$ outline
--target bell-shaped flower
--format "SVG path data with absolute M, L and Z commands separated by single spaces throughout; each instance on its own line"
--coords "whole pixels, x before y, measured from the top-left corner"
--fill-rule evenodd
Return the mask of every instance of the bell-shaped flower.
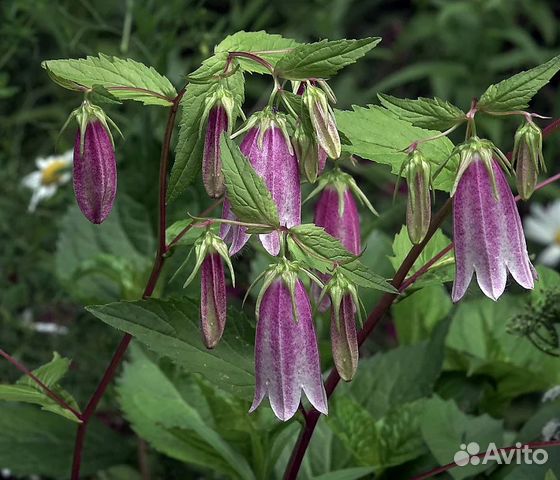
M 414 150 L 410 155 L 408 160 L 404 166 L 404 171 L 407 182 L 408 191 L 406 221 L 408 234 L 410 239 L 413 244 L 418 244 L 423 240 L 428 230 L 431 219 L 431 167 L 429 163 L 423 156 L 419 150 Z
M 248 159 L 256 172 L 265 182 L 277 206 L 281 225 L 289 228 L 301 223 L 301 195 L 300 178 L 297 161 L 287 133 L 286 119 L 282 114 L 276 113 L 268 108 L 250 118 L 245 129 L 248 130 L 240 146 L 240 150 Z M 221 231 L 222 238 L 230 242 L 230 254 L 233 255 L 240 251 L 247 242 L 249 238 L 245 227 L 227 224 L 223 224 Z M 275 231 L 270 233 L 259 235 L 260 240 L 265 249 L 272 255 L 278 255 L 280 248 L 280 239 L 279 232 Z M 227 199 L 224 203 L 222 218 L 230 220 L 236 220 Z
M 72 113 L 66 124 L 74 117 L 77 119 L 79 127 L 75 138 L 73 169 L 73 182 L 77 203 L 84 216 L 91 222 L 95 224 L 100 224 L 108 217 L 112 209 L 117 189 L 117 171 L 113 141 L 108 124 L 115 126 L 99 107 L 91 104 L 86 100 L 79 108 Z
M 454 189 L 453 214 L 453 224 L 456 267 L 456 271 L 452 294 L 453 301 L 457 302 L 463 297 L 475 272 L 479 286 L 485 295 L 495 300 L 504 292 L 508 270 L 519 285 L 532 290 L 536 277 L 536 273 L 529 259 L 523 230 L 514 198 L 503 171 L 495 156 L 503 162 L 507 161 L 492 148 L 490 142 L 473 137 L 467 144 L 461 147 L 460 174 Z
M 321 375 L 319 352 L 313 322 L 310 302 L 303 284 L 297 276 L 297 267 L 292 263 L 285 261 L 268 272 L 257 302 L 257 322 L 255 352 L 256 389 L 250 412 L 255 410 L 267 395 L 274 414 L 282 421 L 288 421 L 296 412 L 301 400 L 302 390 L 316 410 L 324 414 L 328 413 L 327 399 Z

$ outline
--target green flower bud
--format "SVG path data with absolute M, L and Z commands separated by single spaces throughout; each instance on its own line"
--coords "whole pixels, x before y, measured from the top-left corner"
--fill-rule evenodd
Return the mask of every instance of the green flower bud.
M 340 157 L 341 151 L 341 143 L 335 120 L 334 113 L 329 103 L 329 97 L 325 91 L 318 87 L 308 84 L 302 96 L 303 101 L 309 112 L 314 131 L 319 145 L 327 154 L 331 158 L 336 159 Z
M 514 147 L 512 156 L 512 160 L 516 173 L 516 181 L 517 187 L 520 197 L 524 200 L 529 199 L 535 188 L 538 179 L 538 175 L 540 171 L 545 169 L 544 160 L 542 152 L 542 133 L 539 127 L 531 121 L 528 121 L 519 127 L 515 135 Z
M 405 175 L 407 180 L 408 192 L 406 221 L 409 238 L 413 244 L 418 244 L 423 240 L 428 230 L 431 219 L 431 196 L 430 192 L 431 182 L 431 166 L 419 150 L 414 150 L 410 155 L 405 168 Z
M 315 183 L 319 174 L 321 174 L 325 166 L 327 156 L 323 149 L 317 144 L 313 137 L 307 134 L 300 123 L 295 129 L 292 141 L 299 164 L 301 174 L 311 183 Z

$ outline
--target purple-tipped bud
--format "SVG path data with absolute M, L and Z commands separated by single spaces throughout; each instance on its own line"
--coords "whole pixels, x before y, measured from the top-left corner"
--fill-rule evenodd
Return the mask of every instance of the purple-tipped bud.
M 529 121 L 520 126 L 515 135 L 514 147 L 512 155 L 512 163 L 515 165 L 517 189 L 521 198 L 526 201 L 533 193 L 538 180 L 538 175 L 541 170 L 545 170 L 544 160 L 542 150 L 542 133 L 539 127 L 531 121 Z
M 300 179 L 297 161 L 287 134 L 284 117 L 267 109 L 253 117 L 249 122 L 250 127 L 240 146 L 241 152 L 247 157 L 257 174 L 263 178 L 277 206 L 281 225 L 289 228 L 301 223 L 301 194 Z M 224 224 L 221 230 L 222 238 L 231 241 L 230 251 L 231 255 L 236 254 L 247 242 L 249 237 L 244 227 Z M 278 255 L 280 248 L 280 237 L 278 232 L 259 235 L 260 240 L 265 249 L 272 255 Z M 227 200 L 224 204 L 222 217 L 226 219 L 236 219 Z
M 292 290 L 281 276 L 270 283 L 263 294 L 258 313 L 255 350 L 256 388 L 253 403 L 249 412 L 253 412 L 267 395 L 274 413 L 281 421 L 287 421 L 295 414 L 300 403 L 302 389 L 315 409 L 324 414 L 328 413 L 327 399 L 322 380 L 321 374 L 317 341 L 312 319 L 311 306 L 305 289 L 300 279 L 293 279 Z
M 529 260 L 525 239 L 519 215 L 512 193 L 502 170 L 490 152 L 473 150 L 461 168 L 462 174 L 457 184 L 453 206 L 454 234 L 456 269 L 452 298 L 456 302 L 464 296 L 475 271 L 479 286 L 485 295 L 495 300 L 500 297 L 505 288 L 508 270 L 519 284 L 525 288 L 532 289 L 536 278 L 535 270 Z
M 200 321 L 201 329 L 204 343 L 207 348 L 214 348 L 221 338 L 225 327 L 227 306 L 224 265 L 220 254 L 215 252 L 207 255 L 201 266 L 201 288 Z
M 345 294 L 341 300 L 337 315 L 333 307 L 331 314 L 331 334 L 332 352 L 335 366 L 341 378 L 346 381 L 350 381 L 354 376 L 357 369 L 359 356 L 355 316 L 356 311 L 356 307 L 351 295 Z
M 74 149 L 73 178 L 74 189 L 78 205 L 85 217 L 94 224 L 100 224 L 108 217 L 112 209 L 117 189 L 117 170 L 114 149 L 111 136 L 106 126 L 100 120 L 94 119 L 85 122 L 85 131 L 78 130 L 76 137 Z
M 428 230 L 431 219 L 431 197 L 430 193 L 431 177 L 431 167 L 428 161 L 426 161 L 420 151 L 415 150 L 411 155 L 406 167 L 406 174 L 408 190 L 407 209 L 407 227 L 409 238 L 413 244 L 418 244 L 423 240 Z
M 204 186 L 209 196 L 215 198 L 222 196 L 225 191 L 225 187 L 220 152 L 220 140 L 222 133 L 228 131 L 228 115 L 226 110 L 220 103 L 210 110 L 206 132 L 203 157 L 202 166 L 202 174 Z

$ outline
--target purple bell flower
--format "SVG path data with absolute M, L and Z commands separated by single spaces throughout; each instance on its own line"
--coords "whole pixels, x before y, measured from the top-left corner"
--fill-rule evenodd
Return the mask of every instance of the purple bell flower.
M 209 196 L 213 198 L 219 198 L 225 191 L 225 184 L 221 166 L 220 145 L 220 140 L 222 133 L 228 131 L 228 115 L 226 110 L 220 103 L 210 110 L 206 132 L 202 164 L 202 176 L 205 189 Z
M 255 411 L 267 394 L 274 414 L 282 421 L 287 421 L 295 414 L 300 403 L 302 389 L 315 409 L 324 414 L 328 413 L 327 399 L 322 380 L 317 341 L 312 319 L 311 307 L 308 296 L 302 283 L 298 278 L 293 279 L 293 288 L 290 288 L 283 277 L 276 277 L 266 288 L 258 308 L 255 353 L 256 389 L 250 412 Z
M 249 129 L 240 146 L 241 152 L 247 157 L 257 174 L 263 178 L 277 206 L 281 225 L 289 228 L 301 224 L 301 191 L 298 164 L 287 134 L 284 117 L 269 110 L 265 110 L 249 121 Z M 221 236 L 227 241 L 231 241 L 230 254 L 233 255 L 240 251 L 247 242 L 249 238 L 245 227 L 233 225 L 223 224 L 221 228 Z M 267 252 L 274 256 L 278 255 L 280 248 L 280 237 L 277 231 L 259 235 L 260 240 Z M 222 217 L 233 221 L 236 217 L 231 210 L 229 202 L 225 200 Z
M 461 168 L 462 173 L 457 183 L 453 206 L 454 236 L 456 271 L 452 294 L 453 301 L 457 302 L 463 297 L 475 271 L 479 286 L 485 295 L 495 300 L 501 296 L 505 288 L 508 270 L 519 284 L 525 288 L 533 289 L 536 273 L 529 259 L 524 235 L 519 215 L 513 195 L 502 170 L 490 152 L 471 151 L 468 161 Z
M 100 224 L 108 217 L 112 209 L 117 189 L 117 172 L 115 154 L 111 136 L 106 125 L 96 118 L 86 122 L 85 131 L 82 136 L 81 128 L 77 133 L 74 148 L 73 181 L 74 189 L 78 205 L 85 217 L 94 224 Z
M 341 378 L 346 381 L 350 381 L 354 376 L 357 369 L 359 356 L 355 316 L 357 307 L 354 304 L 353 297 L 349 294 L 345 294 L 341 300 L 337 317 L 333 308 L 331 314 L 331 336 L 332 350 L 335 366 Z

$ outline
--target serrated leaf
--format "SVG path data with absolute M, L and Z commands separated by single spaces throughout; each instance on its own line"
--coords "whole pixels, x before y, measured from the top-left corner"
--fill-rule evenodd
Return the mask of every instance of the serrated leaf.
M 409 99 L 402 99 L 384 94 L 377 94 L 383 106 L 392 112 L 399 118 L 421 128 L 440 130 L 446 130 L 457 124 L 465 119 L 465 113 L 457 107 L 448 102 L 438 98 L 425 98 L 421 97 L 415 100 Z
M 526 109 L 530 100 L 556 74 L 560 68 L 560 56 L 556 56 L 547 62 L 529 70 L 521 72 L 511 77 L 489 87 L 480 98 L 476 108 L 482 111 L 492 111 L 499 112 L 521 110 Z
M 79 422 L 79 419 L 71 412 L 60 405 L 46 394 L 44 389 L 28 376 L 24 375 L 13 385 L 0 385 L 0 400 L 16 402 L 32 403 L 41 406 L 43 410 L 49 411 L 56 414 L 73 421 Z M 67 372 L 70 364 L 70 359 L 62 358 L 57 352 L 53 352 L 53 360 L 31 372 L 48 387 L 52 391 L 61 398 L 69 405 L 79 412 L 79 407 L 73 397 L 65 390 L 61 387 L 58 383 Z
M 454 461 L 454 454 L 460 450 L 461 445 L 465 445 L 475 441 L 480 447 L 480 452 L 484 452 L 492 442 L 498 445 L 502 445 L 504 432 L 502 422 L 486 414 L 476 417 L 464 414 L 457 406 L 453 400 L 445 401 L 436 396 L 427 402 L 421 421 L 422 434 L 436 460 L 438 465 L 445 465 Z M 467 465 L 449 470 L 449 472 L 454 479 L 459 480 L 473 476 L 490 468 L 494 462 L 488 462 L 477 466 Z
M 238 220 L 243 222 L 264 224 L 269 226 L 273 229 L 279 227 L 280 223 L 278 211 L 271 194 L 263 180 L 254 170 L 249 162 L 240 151 L 238 146 L 226 135 L 222 135 L 221 142 L 222 169 L 227 191 L 227 197 Z
M 89 93 L 88 98 L 95 104 L 103 103 L 112 104 L 121 104 L 122 102 L 114 95 L 103 86 L 101 85 L 94 85 L 91 92 Z
M 291 254 L 309 268 L 316 269 L 324 273 L 332 273 L 335 262 L 346 277 L 357 285 L 367 288 L 396 293 L 395 289 L 383 278 L 366 268 L 356 256 L 344 248 L 340 241 L 327 233 L 324 229 L 313 224 L 304 224 L 290 229 L 291 233 L 288 237 L 288 248 Z
M 245 316 L 232 309 L 228 310 L 228 324 L 223 337 L 215 349 L 208 350 L 202 342 L 199 324 L 199 303 L 184 298 L 164 300 L 153 299 L 130 302 L 118 302 L 105 305 L 87 307 L 88 311 L 101 320 L 117 329 L 130 334 L 158 355 L 170 359 L 186 372 L 199 373 L 220 388 L 236 396 L 251 399 L 253 395 L 254 380 L 253 349 L 254 328 Z
M 123 100 L 134 100 L 142 102 L 147 105 L 155 105 L 170 106 L 177 93 L 169 80 L 154 69 L 134 60 L 108 56 L 100 53 L 98 57 L 90 56 L 80 59 L 48 60 L 43 62 L 42 66 L 57 77 L 90 88 L 99 85 L 109 90 L 114 97 Z
M 335 111 L 338 128 L 351 144 L 342 145 L 343 151 L 383 164 L 390 165 L 392 173 L 397 174 L 401 171 L 401 165 L 407 158 L 406 149 L 414 142 L 423 138 L 431 137 L 441 132 L 422 129 L 398 118 L 389 111 L 381 107 L 371 105 L 366 108 L 354 106 L 352 111 Z M 449 157 L 454 146 L 446 136 L 423 144 L 419 147 L 426 158 L 432 165 L 433 172 Z M 446 166 L 434 181 L 434 188 L 445 191 L 450 191 L 454 183 L 457 169 L 457 161 L 456 156 L 447 161 Z
M 227 37 L 215 47 L 215 54 L 222 54 L 234 51 L 242 51 L 256 54 L 265 60 L 273 66 L 286 54 L 286 50 L 291 49 L 299 45 L 295 40 L 286 38 L 276 34 L 270 34 L 264 31 L 250 32 L 241 31 Z M 244 71 L 256 73 L 270 73 L 265 67 L 249 59 L 243 58 L 236 58 L 236 60 Z M 225 59 L 227 55 L 222 57 Z
M 302 80 L 310 78 L 329 78 L 336 74 L 342 68 L 355 62 L 376 46 L 381 40 L 378 36 L 357 40 L 340 40 L 332 41 L 324 40 L 319 42 L 297 46 L 290 52 L 285 54 L 276 64 L 275 71 L 280 77 L 291 80 Z
M 186 399 L 163 371 L 138 348 L 134 347 L 131 352 L 132 360 L 126 364 L 118 389 L 121 404 L 127 416 L 139 434 L 145 437 L 156 449 L 173 457 L 195 465 L 199 465 L 224 474 L 229 478 L 253 480 L 255 477 L 244 457 L 229 444 L 210 423 L 206 422 L 196 404 L 191 404 L 187 400 L 194 401 L 197 391 L 191 391 Z M 193 381 L 191 388 L 197 390 Z
M 167 196 L 169 201 L 176 200 L 189 186 L 199 174 L 201 167 L 204 143 L 204 135 L 200 134 L 205 132 L 201 125 L 205 108 L 205 101 L 207 97 L 213 94 L 218 85 L 217 82 L 202 84 L 189 84 L 181 101 L 181 118 L 179 122 L 179 132 L 177 144 L 175 148 L 175 159 L 171 170 Z M 233 94 L 236 104 L 240 106 L 244 103 L 244 78 L 242 72 L 238 72 L 226 79 L 226 85 Z M 208 65 L 216 61 L 213 57 L 205 61 L 203 65 L 194 75 L 206 76 Z M 234 121 L 238 110 L 234 110 Z

